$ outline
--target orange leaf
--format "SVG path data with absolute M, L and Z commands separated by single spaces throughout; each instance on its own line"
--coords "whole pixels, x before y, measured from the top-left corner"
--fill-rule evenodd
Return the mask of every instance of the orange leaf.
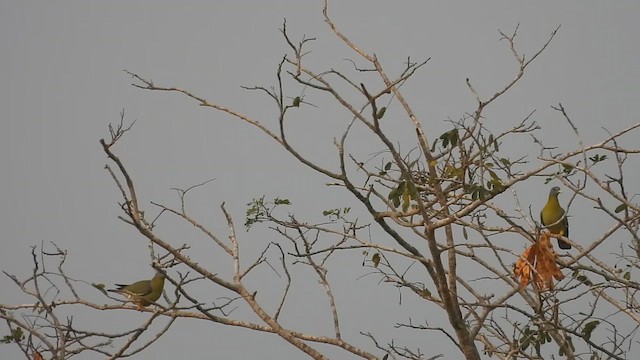
M 561 281 L 564 277 L 556 262 L 557 256 L 550 242 L 550 237 L 548 232 L 542 232 L 537 243 L 531 246 L 525 250 L 516 263 L 514 271 L 515 276 L 520 279 L 520 284 L 521 290 L 531 282 L 532 278 L 536 287 L 542 291 L 553 289 L 554 285 L 553 279 Z
M 532 272 L 530 263 L 531 264 L 535 263 L 533 254 L 535 254 L 534 250 L 535 244 L 526 249 L 518 260 L 515 265 L 514 273 L 517 278 L 520 278 L 520 288 L 522 289 L 527 286 L 530 280 Z

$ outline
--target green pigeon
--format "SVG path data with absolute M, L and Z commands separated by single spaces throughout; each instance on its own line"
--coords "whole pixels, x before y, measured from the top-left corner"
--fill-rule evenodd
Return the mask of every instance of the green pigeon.
M 560 235 L 565 237 L 569 237 L 569 229 L 568 220 L 565 214 L 565 210 L 559 205 L 558 196 L 561 192 L 561 188 L 555 185 L 550 191 L 547 203 L 542 210 L 540 214 L 541 222 L 552 234 Z M 571 249 L 571 245 L 563 240 L 557 239 L 560 249 Z
M 150 280 L 142 280 L 128 285 L 120 284 L 116 284 L 117 289 L 111 289 L 107 291 L 118 293 L 125 296 L 128 300 L 132 302 L 140 308 L 142 308 L 150 305 L 159 299 L 162 293 L 165 279 L 165 274 L 157 270 L 155 276 Z

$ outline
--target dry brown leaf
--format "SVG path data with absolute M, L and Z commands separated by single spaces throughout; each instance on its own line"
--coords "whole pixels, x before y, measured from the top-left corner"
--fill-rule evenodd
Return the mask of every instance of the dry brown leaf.
M 44 360 L 42 356 L 39 352 L 35 351 L 33 353 L 33 360 Z
M 520 288 L 523 289 L 533 280 L 537 288 L 541 291 L 553 289 L 554 285 L 553 279 L 561 281 L 564 277 L 556 262 L 557 256 L 550 242 L 550 237 L 548 232 L 545 231 L 541 233 L 537 243 L 526 249 L 515 264 L 514 273 L 516 277 L 520 279 Z
M 529 264 L 533 264 L 535 262 L 532 254 L 534 254 L 534 247 L 537 245 L 533 245 L 526 249 L 523 253 L 518 260 L 515 265 L 514 273 L 516 277 L 520 279 L 520 288 L 524 289 L 530 281 L 532 272 Z

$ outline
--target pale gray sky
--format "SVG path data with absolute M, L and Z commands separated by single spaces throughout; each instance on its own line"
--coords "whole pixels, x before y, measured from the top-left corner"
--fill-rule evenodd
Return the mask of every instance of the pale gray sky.
M 176 2 L 164 1 L 106 2 L 87 1 L 41 2 L 3 1 L 0 5 L 0 184 L 0 269 L 23 276 L 31 270 L 29 247 L 52 241 L 69 250 L 68 271 L 73 277 L 108 284 L 152 276 L 145 240 L 117 218 L 119 194 L 104 167 L 106 159 L 97 140 L 108 136 L 107 125 L 118 120 L 123 108 L 127 119 L 138 123 L 115 149 L 132 171 L 143 200 L 170 203 L 176 199 L 171 187 L 186 187 L 213 177 L 217 179 L 192 198 L 192 210 L 223 236 L 226 230 L 218 205 L 225 200 L 245 243 L 266 243 L 277 238 L 272 233 L 242 231 L 245 204 L 259 195 L 290 197 L 299 213 L 318 217 L 323 209 L 355 205 L 340 189 L 323 187 L 326 180 L 305 169 L 258 131 L 177 95 L 145 92 L 131 86 L 124 68 L 153 80 L 159 85 L 178 86 L 267 122 L 275 120 L 274 105 L 260 95 L 242 90 L 240 85 L 274 85 L 276 65 L 288 49 L 278 30 L 286 17 L 289 33 L 297 40 L 304 34 L 318 39 L 311 45 L 310 64 L 323 68 L 351 66 L 343 58 L 356 58 L 329 30 L 323 21 L 320 1 L 255 1 Z M 473 111 L 474 101 L 463 80 L 470 77 L 480 94 L 490 95 L 514 76 L 517 67 L 505 43 L 499 41 L 498 29 L 511 33 L 519 22 L 518 47 L 524 54 L 533 54 L 559 24 L 558 36 L 515 88 L 487 113 L 497 128 L 506 127 L 535 109 L 538 122 L 545 128 L 545 140 L 563 150 L 575 148 L 578 142 L 550 106 L 562 101 L 588 143 L 603 139 L 602 125 L 616 131 L 638 121 L 640 110 L 640 41 L 640 4 L 636 1 L 597 2 L 593 1 L 542 2 L 470 1 L 438 2 L 432 1 L 333 1 L 329 12 L 342 31 L 361 47 L 377 55 L 390 72 L 400 70 L 409 55 L 413 60 L 432 59 L 403 90 L 426 130 L 439 134 L 449 126 L 443 121 Z M 425 312 L 424 305 L 406 299 L 400 308 L 395 291 L 379 288 L 375 279 L 359 278 L 367 272 L 354 258 L 346 259 L 335 284 L 343 312 L 345 337 L 373 351 L 372 345 L 358 331 L 373 331 L 385 343 L 394 336 L 436 354 L 451 347 L 444 339 L 408 332 L 392 333 L 394 323 Z M 179 321 L 167 335 L 137 358 L 165 359 L 206 354 L 221 359 L 305 357 L 279 338 L 202 322 Z M 290 137 L 295 144 L 308 144 L 311 156 L 335 167 L 331 138 L 340 134 L 349 118 L 324 119 L 318 113 L 292 127 Z M 330 326 L 323 303 L 309 305 L 321 290 L 312 278 L 307 291 L 293 295 L 301 304 L 293 305 L 287 322 L 296 328 L 328 333 Z M 206 242 L 184 226 L 158 228 L 176 244 L 187 242 L 205 249 Z M 117 319 L 83 309 L 75 318 L 98 329 L 118 327 Z M 10 282 L 0 276 L 0 303 L 19 301 Z M 0 345 L 0 358 L 17 357 L 13 346 Z M 571 229 L 578 238 L 593 231 L 586 223 Z M 536 210 L 545 201 L 529 194 L 524 197 Z M 542 180 L 530 185 L 533 190 L 547 192 Z M 327 121 L 337 127 L 318 125 L 317 121 Z M 99 293 L 86 295 L 100 302 Z M 377 144 L 362 147 L 374 152 Z

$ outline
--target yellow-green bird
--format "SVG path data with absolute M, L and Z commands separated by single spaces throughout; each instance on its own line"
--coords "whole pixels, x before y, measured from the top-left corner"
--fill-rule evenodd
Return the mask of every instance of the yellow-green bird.
M 132 302 L 140 308 L 142 308 L 150 305 L 159 299 L 162 293 L 165 279 L 165 274 L 157 270 L 155 276 L 150 280 L 142 280 L 128 285 L 122 284 L 116 284 L 117 289 L 111 289 L 107 291 L 118 293 L 125 296 L 128 300 Z
M 567 218 L 565 215 L 565 210 L 559 205 L 558 196 L 561 192 L 561 188 L 555 185 L 550 191 L 547 203 L 541 211 L 540 216 L 542 224 L 553 234 L 561 235 L 565 237 L 569 237 L 569 227 Z M 564 241 L 557 239 L 559 247 L 562 249 L 571 249 L 571 245 Z

